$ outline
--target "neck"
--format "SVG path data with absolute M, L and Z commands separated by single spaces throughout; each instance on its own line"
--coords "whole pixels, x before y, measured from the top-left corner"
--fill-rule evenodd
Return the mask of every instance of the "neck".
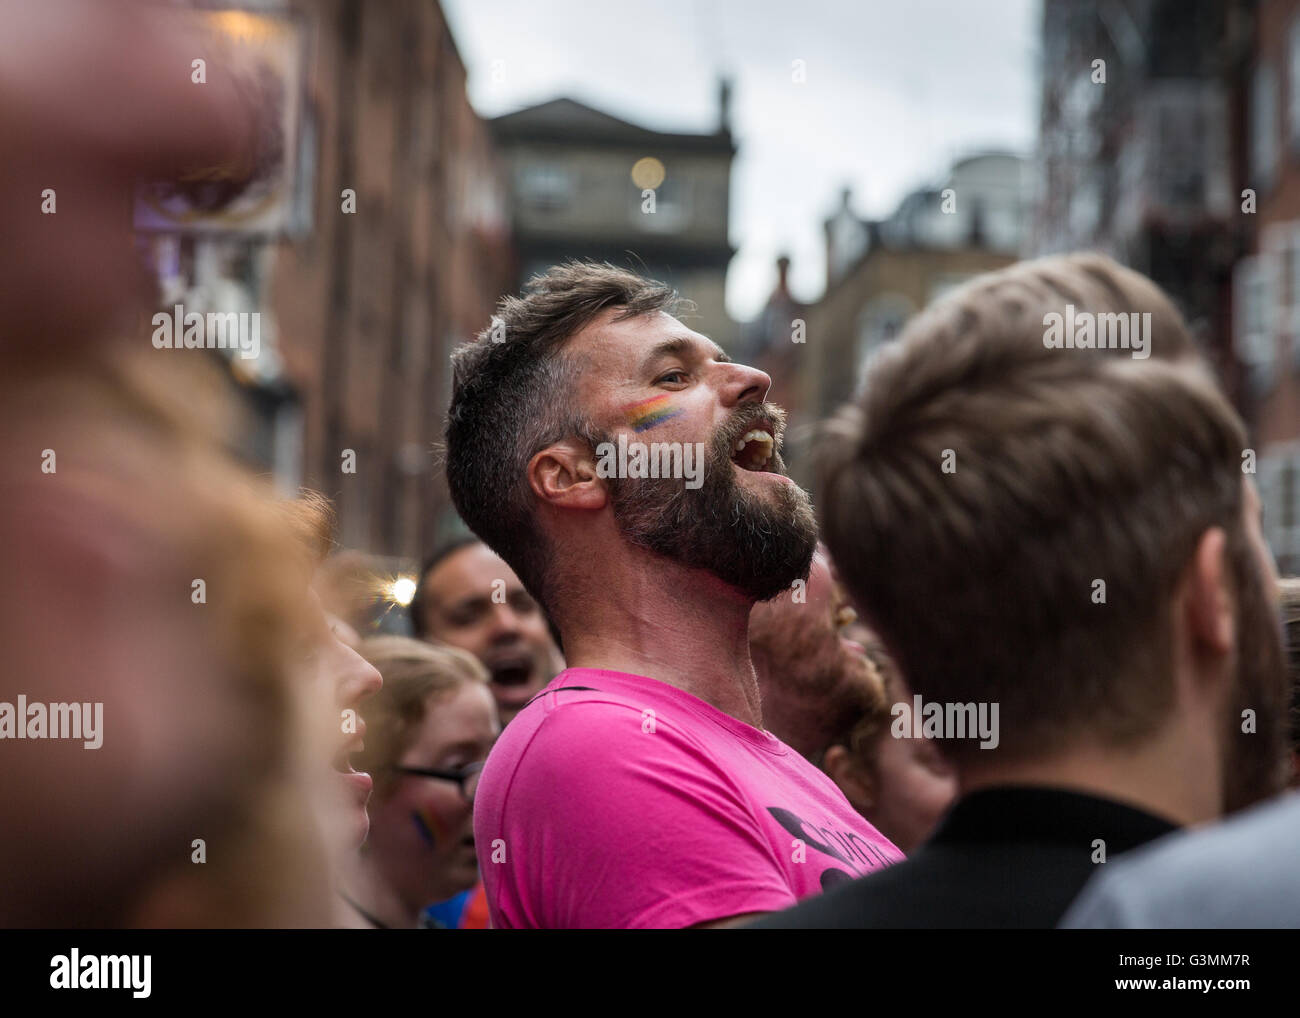
M 959 779 L 960 796 L 987 787 L 1012 784 L 1058 786 L 1125 803 L 1185 827 L 1218 819 L 1222 811 L 1222 777 L 1220 759 L 1215 749 L 1200 746 L 1184 737 L 1181 731 L 1172 727 L 1137 746 L 1126 750 L 1091 742 L 1077 745 L 1051 758 L 1022 761 L 1003 761 L 962 767 Z
M 642 674 L 674 686 L 755 727 L 762 727 L 759 693 L 748 647 L 748 624 L 752 601 L 710 574 L 687 568 L 637 550 L 631 559 L 609 570 L 602 565 L 599 587 L 566 592 L 560 626 L 568 665 Z
M 383 876 L 371 855 L 357 852 L 349 865 L 342 881 L 342 891 L 346 898 L 363 910 L 367 917 L 372 918 L 389 928 L 404 929 L 414 928 L 418 925 L 420 908 L 409 906 Z

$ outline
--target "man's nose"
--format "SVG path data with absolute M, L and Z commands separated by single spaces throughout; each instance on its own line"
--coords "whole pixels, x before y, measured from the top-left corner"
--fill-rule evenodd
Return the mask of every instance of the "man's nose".
M 742 364 L 725 363 L 718 366 L 724 377 L 720 390 L 724 406 L 733 406 L 748 402 L 763 402 L 771 389 L 772 379 L 765 371 Z
M 508 603 L 495 605 L 492 613 L 491 634 L 495 638 L 517 634 L 521 628 L 520 618 L 514 607 Z

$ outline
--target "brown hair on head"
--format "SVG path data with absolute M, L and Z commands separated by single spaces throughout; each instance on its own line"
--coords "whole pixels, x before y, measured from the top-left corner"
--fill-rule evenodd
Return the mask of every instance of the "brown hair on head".
M 430 698 L 455 691 L 467 682 L 487 683 L 489 679 L 486 669 L 474 656 L 460 649 L 399 636 L 384 635 L 363 640 L 358 652 L 382 674 L 383 686 L 365 704 L 362 711 L 366 724 L 365 747 L 357 756 L 360 768 L 372 774 L 377 797 L 386 798 L 395 784 L 394 768 L 409 748 L 427 713 Z
M 1003 756 L 1036 756 L 1084 733 L 1119 744 L 1145 736 L 1158 724 L 1171 704 L 1169 597 L 1201 534 L 1209 527 L 1224 527 L 1236 583 L 1249 582 L 1253 563 L 1241 518 L 1243 426 L 1196 358 L 1180 316 L 1152 283 L 1099 255 L 1046 258 L 978 278 L 917 317 L 871 364 L 861 395 L 828 425 L 817 449 L 822 534 L 859 609 L 884 640 L 914 692 L 937 703 L 999 703 Z M 1069 304 L 1093 314 L 1151 312 L 1151 359 L 1133 359 L 1127 350 L 1052 349 L 1045 342 L 1045 316 Z M 944 751 L 958 765 L 978 754 L 978 740 L 952 740 Z
M 301 488 L 296 498 L 276 502 L 277 506 L 300 550 L 309 556 L 313 567 L 318 566 L 327 558 L 333 549 L 337 518 L 331 501 L 324 495 L 311 489 Z
M 525 474 L 533 454 L 566 436 L 591 434 L 593 430 L 573 394 L 576 366 L 562 354 L 564 343 L 608 309 L 620 309 L 617 320 L 660 312 L 675 313 L 679 302 L 673 289 L 612 265 L 572 261 L 532 278 L 523 297 L 503 297 L 491 324 L 476 339 L 453 352 L 453 389 L 446 427 L 446 473 L 451 496 L 464 523 L 510 565 L 533 596 L 545 607 L 550 549 L 534 518 L 534 500 Z

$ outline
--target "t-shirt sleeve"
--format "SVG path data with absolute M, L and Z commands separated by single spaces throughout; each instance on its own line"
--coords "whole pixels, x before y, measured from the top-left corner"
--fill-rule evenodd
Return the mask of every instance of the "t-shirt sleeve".
M 781 910 L 796 903 L 774 851 L 736 783 L 710 759 L 705 748 L 661 717 L 651 726 L 632 707 L 594 702 L 565 705 L 542 722 L 516 768 L 503 805 L 502 823 L 512 879 L 503 882 L 497 904 L 513 926 L 552 928 L 678 928 L 741 914 Z

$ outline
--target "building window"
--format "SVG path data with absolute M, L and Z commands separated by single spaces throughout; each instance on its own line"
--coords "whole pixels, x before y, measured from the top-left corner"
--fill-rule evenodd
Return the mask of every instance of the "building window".
M 1263 527 L 1265 538 L 1273 553 L 1280 573 L 1293 575 L 1300 572 L 1300 502 L 1300 443 L 1291 442 L 1269 446 L 1262 450 L 1258 466 L 1257 484 L 1264 512 Z
M 554 163 L 530 163 L 521 168 L 518 179 L 519 196 L 524 204 L 535 210 L 558 210 L 568 207 L 572 202 L 576 188 L 573 170 Z
M 1276 258 L 1266 253 L 1241 259 L 1237 264 L 1234 274 L 1234 346 L 1238 357 L 1251 374 L 1253 384 L 1264 389 L 1270 384 L 1275 353 L 1274 342 L 1274 325 L 1277 311 L 1275 293 Z
M 857 334 L 857 361 L 860 374 L 867 369 L 872 358 L 882 347 L 897 336 L 916 309 L 912 301 L 903 295 L 886 293 L 876 297 L 865 307 L 859 318 Z
M 1277 91 L 1276 74 L 1271 64 L 1261 64 L 1256 69 L 1252 86 L 1251 103 L 1251 183 L 1259 189 L 1266 189 L 1272 186 L 1277 156 L 1276 134 L 1277 130 Z
M 645 212 L 645 199 L 642 191 L 635 191 L 632 217 L 635 223 L 648 232 L 663 233 L 680 231 L 690 222 L 692 210 L 690 183 L 678 177 L 670 177 L 663 180 L 655 192 L 654 213 Z
M 1279 334 L 1286 339 L 1290 346 L 1291 364 L 1300 366 L 1300 280 L 1300 221 L 1270 224 L 1263 232 L 1262 246 L 1265 257 L 1274 267 L 1273 287 L 1268 296 L 1275 308 L 1270 335 Z M 1274 345 L 1270 342 L 1267 347 L 1272 350 Z

